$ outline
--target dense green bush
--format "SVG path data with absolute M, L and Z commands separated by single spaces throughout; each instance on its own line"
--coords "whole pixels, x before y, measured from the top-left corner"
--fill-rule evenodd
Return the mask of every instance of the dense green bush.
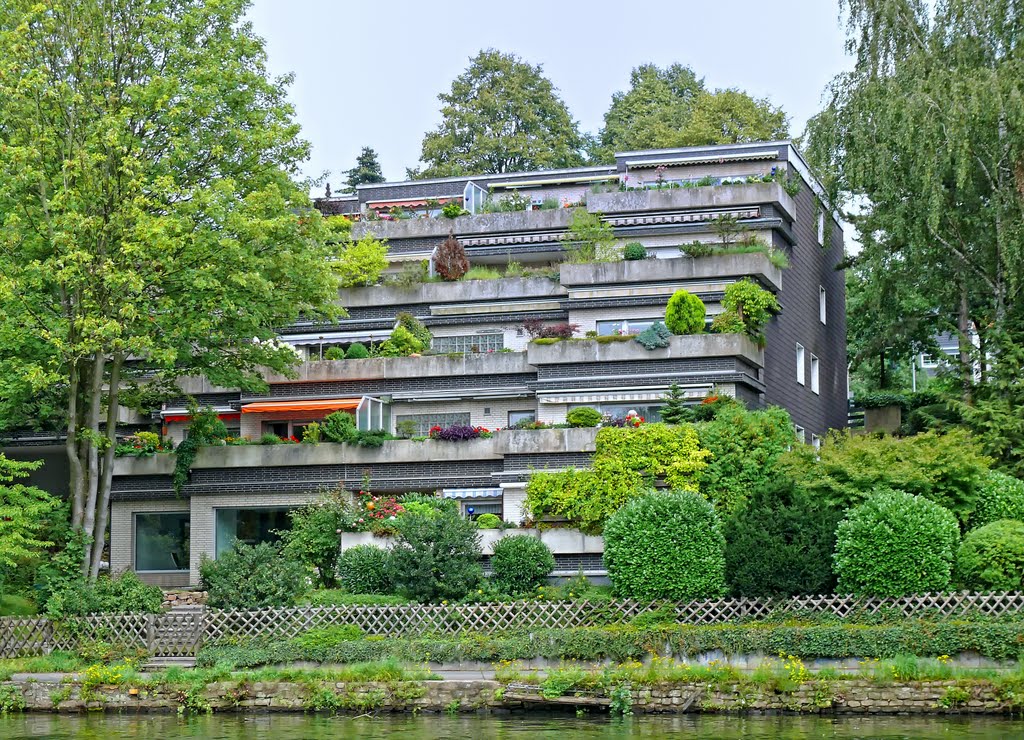
M 754 492 L 747 505 L 724 522 L 726 570 L 726 580 L 734 596 L 787 596 L 833 593 L 835 583 L 831 562 L 835 541 L 835 530 L 842 517 L 842 512 L 817 501 L 786 478 L 777 477 Z
M 980 485 L 974 513 L 970 517 L 970 527 L 979 527 L 1001 519 L 1012 519 L 1024 522 L 1024 481 L 998 471 L 989 471 Z
M 703 302 L 697 297 L 684 289 L 680 289 L 675 292 L 669 300 L 666 308 L 665 325 L 674 335 L 681 335 L 698 334 L 703 332 L 705 326 L 706 308 Z
M 389 264 L 387 257 L 388 246 L 386 240 L 378 240 L 372 234 L 367 233 L 357 241 L 350 241 L 343 249 L 338 260 L 331 265 L 338 274 L 342 287 L 372 286 L 378 283 L 382 274 Z
M 400 595 L 423 602 L 461 599 L 477 586 L 483 575 L 478 561 L 481 555 L 479 531 L 471 520 L 452 513 L 445 513 L 439 517 L 412 515 L 401 515 L 396 522 L 399 537 L 392 552 L 392 560 L 396 589 Z
M 408 312 L 399 312 L 396 317 L 398 325 L 403 327 L 409 331 L 424 348 L 428 348 L 432 340 L 432 334 L 428 328 L 418 319 Z
M 775 295 L 748 279 L 743 279 L 731 284 L 725 289 L 722 301 L 723 312 L 716 319 L 716 330 L 723 331 L 730 328 L 729 323 L 739 322 L 749 336 L 760 344 L 764 343 L 764 328 L 773 316 L 781 310 Z
M 501 527 L 502 521 L 500 517 L 491 513 L 485 513 L 480 515 L 476 519 L 476 524 L 479 529 L 496 529 Z
M 592 470 L 567 470 L 559 472 L 540 472 L 532 474 L 526 486 L 526 507 L 536 520 L 547 517 L 564 518 L 587 533 L 599 533 L 608 517 L 620 509 L 624 504 L 655 484 L 663 482 L 673 489 L 697 491 L 701 474 L 705 467 L 710 453 L 700 448 L 698 434 L 693 426 L 653 423 L 634 428 L 605 427 L 598 431 Z
M 265 607 L 291 605 L 307 588 L 307 578 L 303 566 L 293 559 L 284 556 L 280 545 L 272 543 L 262 543 L 252 546 L 236 541 L 232 549 L 221 554 L 214 561 L 204 557 L 200 567 L 201 587 L 208 592 L 208 605 L 214 608 L 229 609 L 255 609 Z
M 342 488 L 322 492 L 314 501 L 290 511 L 291 528 L 281 533 L 284 555 L 304 565 L 314 577 L 317 586 L 323 588 L 333 588 L 337 586 L 337 571 L 339 551 L 339 532 L 348 528 L 356 514 L 350 494 Z
M 350 593 L 340 589 L 332 589 L 328 590 L 318 590 L 310 592 L 303 598 L 301 603 L 316 606 L 342 606 L 357 605 L 382 606 L 399 605 L 411 603 L 408 599 L 395 595 L 371 594 Z
M 404 326 L 398 325 L 393 329 L 389 338 L 380 344 L 378 351 L 381 357 L 402 357 L 423 352 L 428 346 L 410 330 Z
M 346 352 L 342 347 L 333 346 L 324 351 L 323 360 L 334 361 L 342 360 L 346 358 Z
M 345 359 L 361 359 L 368 358 L 370 355 L 369 350 L 362 343 L 356 342 L 351 345 L 345 353 Z
M 567 423 L 572 427 L 595 427 L 602 421 L 602 414 L 597 410 L 590 407 L 578 407 L 570 410 L 567 415 Z
M 718 518 L 711 504 L 698 494 L 686 491 L 672 492 L 650 492 L 628 503 L 609 518 L 604 529 L 605 548 L 604 559 L 614 591 L 619 596 L 640 599 L 689 599 L 718 597 L 724 592 L 724 540 Z
M 399 501 L 407 513 L 421 514 L 427 516 L 439 516 L 446 513 L 456 515 L 459 511 L 459 504 L 455 500 L 431 494 L 426 494 L 415 492 L 403 494 Z
M 394 588 L 390 553 L 386 550 L 372 545 L 359 545 L 345 550 L 338 558 L 338 579 L 342 587 L 352 594 L 391 594 Z
M 855 506 L 874 491 L 883 488 L 899 490 L 925 497 L 952 511 L 961 522 L 967 522 L 974 510 L 980 487 L 986 479 L 989 459 L 982 455 L 974 439 L 966 432 L 954 431 L 947 434 L 928 433 L 906 438 L 838 433 L 829 434 L 821 450 L 800 445 L 780 459 L 780 468 L 793 477 L 800 486 L 830 504 L 844 508 Z
M 777 407 L 751 412 L 734 402 L 719 404 L 701 404 L 701 410 L 710 410 L 715 414 L 713 419 L 697 426 L 701 445 L 712 453 L 707 466 L 701 475 L 701 490 L 723 515 L 741 509 L 749 492 L 756 490 L 777 477 L 777 464 L 780 457 L 797 442 L 791 419 L 786 411 Z
M 837 528 L 834 566 L 838 579 L 837 592 L 869 596 L 897 596 L 947 590 L 950 584 L 952 563 L 959 540 L 959 529 L 955 517 L 945 508 L 925 498 L 900 491 L 882 490 L 872 495 L 863 503 L 849 511 Z
M 537 538 L 529 535 L 514 535 L 500 539 L 495 545 L 491 561 L 493 572 L 492 581 L 500 592 L 515 596 L 533 592 L 538 586 L 543 584 L 545 577 L 555 568 L 555 560 L 549 548 Z
M 338 443 L 352 443 L 358 435 L 358 431 L 354 416 L 344 411 L 336 411 L 326 416 L 321 423 L 321 431 L 324 439 L 329 442 Z
M 159 587 L 146 584 L 132 571 L 126 571 L 113 577 L 100 576 L 93 585 L 81 580 L 52 594 L 47 604 L 47 615 L 57 620 L 63 617 L 105 613 L 155 613 L 161 611 L 163 592 Z
M 647 251 L 641 242 L 631 242 L 626 244 L 623 251 L 623 256 L 625 260 L 630 261 L 643 260 L 647 258 Z
M 956 555 L 955 582 L 959 588 L 980 591 L 1024 591 L 1024 523 L 1014 520 L 998 520 L 967 533 Z

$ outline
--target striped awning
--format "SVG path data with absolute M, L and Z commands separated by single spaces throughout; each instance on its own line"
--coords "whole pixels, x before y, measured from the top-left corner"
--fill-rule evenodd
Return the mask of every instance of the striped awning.
M 538 402 L 544 404 L 572 404 L 654 402 L 664 400 L 668 390 L 656 390 L 654 391 L 591 393 L 569 393 L 554 395 L 538 395 Z M 698 387 L 682 388 L 682 396 L 689 398 L 703 398 L 712 386 L 707 384 Z
M 487 498 L 500 498 L 502 495 L 502 487 L 491 487 L 489 488 L 462 488 L 442 489 L 443 498 L 454 499 Z
M 275 401 L 250 403 L 242 406 L 241 413 L 300 412 L 309 412 L 351 410 L 358 408 L 364 397 L 337 399 L 300 401 Z
M 674 157 L 640 160 L 627 160 L 626 165 L 629 170 L 647 168 L 656 168 L 660 166 L 678 166 L 704 164 L 712 164 L 733 161 L 778 160 L 778 151 L 764 151 L 762 152 L 747 152 L 723 154 L 715 154 L 692 156 Z

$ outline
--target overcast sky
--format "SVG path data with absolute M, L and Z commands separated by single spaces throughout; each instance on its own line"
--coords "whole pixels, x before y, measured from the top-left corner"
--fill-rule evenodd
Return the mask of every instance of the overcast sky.
M 663 67 L 676 61 L 691 66 L 710 88 L 738 87 L 783 107 L 789 115 L 792 135 L 800 134 L 808 118 L 819 110 L 826 83 L 851 65 L 843 50 L 844 39 L 835 0 L 676 0 L 557 2 L 532 0 L 498 3 L 432 3 L 419 0 L 254 0 L 250 15 L 256 32 L 266 40 L 271 73 L 295 73 L 291 96 L 305 137 L 312 143 L 312 156 L 305 173 L 313 177 L 327 170 L 335 190 L 363 145 L 376 149 L 387 179 L 405 179 L 405 168 L 417 165 L 423 134 L 438 125 L 440 104 L 437 98 L 482 47 L 514 52 L 532 64 L 541 64 L 584 131 L 597 132 L 614 91 L 627 89 L 631 68 L 649 61 Z

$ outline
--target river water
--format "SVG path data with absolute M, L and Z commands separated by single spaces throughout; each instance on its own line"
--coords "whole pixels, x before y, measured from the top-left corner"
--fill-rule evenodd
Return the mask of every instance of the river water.
M 39 714 L 0 717 L 0 739 L 34 738 L 89 740 L 197 738 L 220 740 L 314 740 L 341 738 L 403 740 L 452 739 L 493 740 L 587 739 L 616 740 L 627 738 L 690 738 L 734 740 L 780 740 L 855 739 L 920 740 L 933 738 L 982 740 L 1024 737 L 1024 720 L 890 717 L 832 718 L 790 716 L 758 717 L 691 715 L 677 717 L 637 716 L 624 719 L 559 715 L 468 716 L 464 717 L 428 716 L 337 717 L 306 715 L 219 715 L 184 718 L 162 714 L 124 716 L 96 714 L 77 716 Z

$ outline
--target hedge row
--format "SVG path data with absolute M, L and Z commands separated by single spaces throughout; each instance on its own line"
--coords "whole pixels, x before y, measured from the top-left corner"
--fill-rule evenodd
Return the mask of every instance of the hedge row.
M 560 660 L 641 659 L 652 652 L 684 659 L 714 650 L 732 654 L 796 655 L 805 658 L 894 657 L 898 655 L 939 656 L 971 651 L 992 659 L 1017 659 L 1024 651 L 1024 622 L 991 623 L 925 622 L 909 620 L 897 625 L 737 625 L 697 626 L 677 625 L 647 628 L 590 628 L 537 630 L 490 635 L 478 634 L 416 638 L 368 638 L 316 645 L 294 641 L 253 641 L 242 644 L 205 646 L 196 658 L 198 667 L 208 667 L 224 662 L 238 668 L 302 661 L 322 663 L 354 663 L 391 658 L 416 663 L 428 661 L 439 662 L 522 660 L 541 658 Z

